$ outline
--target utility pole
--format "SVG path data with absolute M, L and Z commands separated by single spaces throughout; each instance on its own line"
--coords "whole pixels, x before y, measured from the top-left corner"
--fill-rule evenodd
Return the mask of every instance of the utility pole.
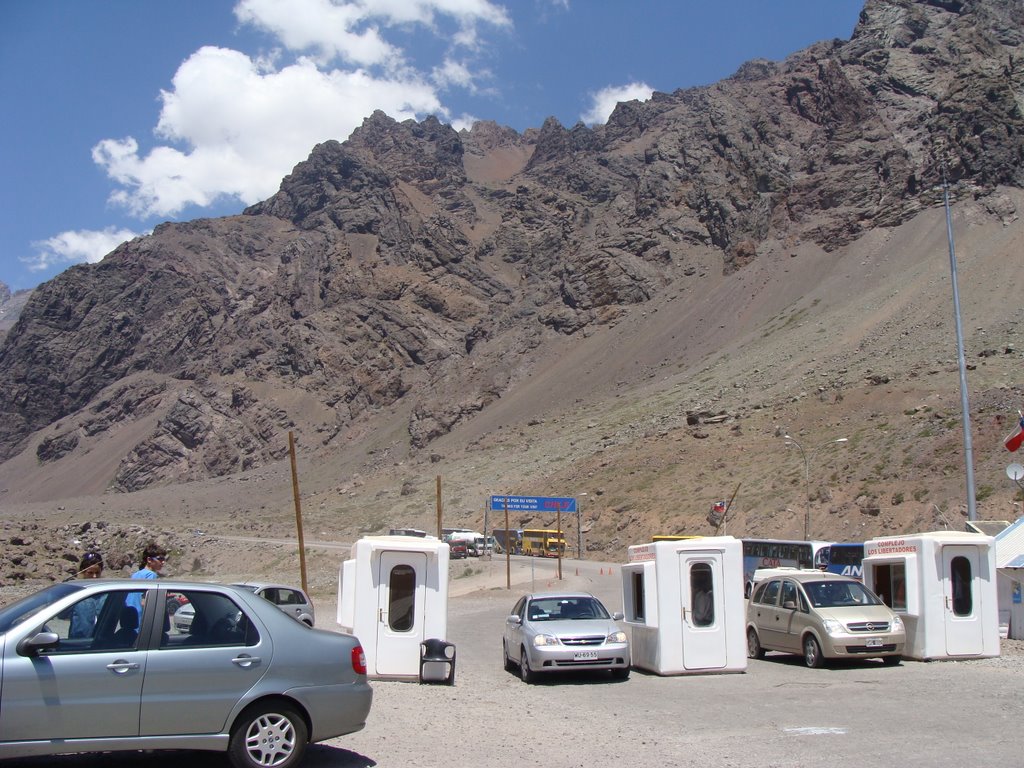
M 959 378 L 961 398 L 962 424 L 965 459 L 968 520 L 973 521 L 977 520 L 975 484 L 973 465 L 973 453 L 969 411 L 964 347 L 958 288 L 957 266 L 952 227 L 945 161 L 942 165 L 943 181 L 943 195 L 946 219 L 951 278 L 958 357 Z

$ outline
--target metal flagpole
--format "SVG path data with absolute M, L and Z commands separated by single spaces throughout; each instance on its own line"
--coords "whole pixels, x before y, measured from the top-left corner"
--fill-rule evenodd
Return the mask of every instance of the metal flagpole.
M 957 342 L 962 416 L 962 424 L 965 455 L 967 494 L 968 521 L 976 520 L 976 504 L 973 465 L 973 454 L 969 412 L 965 357 L 958 288 L 957 266 L 954 243 L 945 163 L 943 161 L 943 194 L 947 228 L 955 322 Z

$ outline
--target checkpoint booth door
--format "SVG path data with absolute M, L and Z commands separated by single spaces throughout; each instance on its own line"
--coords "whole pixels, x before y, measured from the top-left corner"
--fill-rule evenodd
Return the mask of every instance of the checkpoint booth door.
M 726 636 L 726 616 L 723 589 L 724 584 L 723 553 L 711 551 L 679 552 L 680 591 L 683 609 L 682 636 L 682 651 L 683 665 L 686 670 L 708 670 L 725 668 L 728 660 Z
M 378 615 L 376 646 L 375 671 L 378 676 L 409 675 L 418 670 L 413 665 L 418 662 L 419 647 L 424 638 L 424 620 L 427 562 L 426 554 L 418 552 L 400 552 L 382 551 L 379 558 L 377 579 Z
M 980 570 L 980 553 L 978 547 L 947 545 L 941 548 L 942 584 L 945 605 L 944 622 L 946 653 L 950 656 L 966 656 L 983 654 L 984 649 L 984 633 L 981 608 L 975 592 L 975 578 Z

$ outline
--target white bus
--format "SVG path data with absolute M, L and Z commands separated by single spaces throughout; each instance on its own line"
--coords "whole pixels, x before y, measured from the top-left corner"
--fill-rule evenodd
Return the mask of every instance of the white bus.
M 766 539 L 742 539 L 743 561 L 744 596 L 749 597 L 752 588 L 754 572 L 759 569 L 786 567 L 808 569 L 815 567 L 815 555 L 828 547 L 828 542 Z

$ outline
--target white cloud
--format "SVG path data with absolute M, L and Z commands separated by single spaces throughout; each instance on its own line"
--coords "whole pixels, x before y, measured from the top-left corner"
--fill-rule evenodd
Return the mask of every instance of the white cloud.
M 163 104 L 155 134 L 161 143 L 146 152 L 134 137 L 103 139 L 93 149 L 93 158 L 119 186 L 110 201 L 139 217 L 173 217 L 189 206 L 205 207 L 228 198 L 250 205 L 275 193 L 283 177 L 319 143 L 328 139 L 343 140 L 377 108 L 399 121 L 433 114 L 448 118 L 438 90 L 457 87 L 478 92 L 477 79 L 491 77 L 486 71 L 473 72 L 469 64 L 450 57 L 428 74 L 417 72 L 407 61 L 403 51 L 387 41 L 384 35 L 391 27 L 421 26 L 440 36 L 439 21 L 458 28 L 454 36 L 444 36 L 450 45 L 475 46 L 479 26 L 506 27 L 512 25 L 505 8 L 487 0 L 293 0 L 240 0 L 234 10 L 239 20 L 272 33 L 288 50 L 302 55 L 281 65 L 282 51 L 256 56 L 227 48 L 203 47 L 181 64 L 169 89 L 160 93 Z M 330 61 L 342 62 L 328 69 Z
M 464 113 L 464 114 L 451 118 L 450 123 L 453 129 L 457 131 L 467 130 L 471 129 L 474 124 L 480 119 L 473 115 Z
M 475 91 L 475 75 L 465 63 L 446 58 L 442 65 L 433 69 L 431 80 L 440 87 L 455 86 L 466 88 L 471 91 Z
M 591 101 L 591 107 L 580 116 L 587 125 L 604 124 L 618 103 L 634 100 L 649 100 L 653 93 L 653 89 L 645 83 L 640 82 L 621 86 L 610 86 L 590 95 Z
M 207 46 L 191 56 L 174 75 L 173 90 L 162 92 L 163 106 L 156 133 L 169 142 L 186 145 L 187 149 L 159 145 L 144 156 L 133 138 L 103 140 L 93 148 L 93 158 L 122 187 L 110 199 L 138 216 L 173 216 L 189 205 L 208 206 L 219 198 L 233 197 L 249 205 L 275 193 L 282 178 L 318 143 L 328 139 L 343 140 L 376 108 L 399 120 L 444 110 L 432 86 L 414 76 L 404 79 L 379 79 L 363 70 L 322 72 L 307 58 L 275 72 L 263 73 L 259 64 L 241 52 Z
M 236 17 L 242 22 L 264 29 L 279 38 L 283 45 L 294 51 L 316 50 L 323 62 L 336 57 L 360 66 L 382 65 L 400 56 L 400 52 L 384 39 L 378 26 L 389 27 L 419 25 L 437 33 L 438 17 L 445 17 L 457 25 L 458 31 L 449 38 L 453 44 L 473 48 L 478 44 L 477 27 L 482 23 L 497 27 L 511 27 L 511 19 L 503 7 L 488 0 L 292 0 L 288 4 L 276 0 L 240 0 L 235 9 Z
M 366 20 L 368 14 L 355 3 L 336 4 L 325 0 L 293 0 L 286 4 L 277 0 L 243 0 L 236 5 L 234 12 L 239 21 L 258 27 L 278 37 L 283 45 L 292 50 L 301 51 L 316 50 L 324 63 L 338 56 L 345 61 L 359 66 L 382 65 L 398 57 L 400 52 L 385 41 L 375 26 L 358 31 L 353 29 Z
M 96 263 L 122 243 L 142 235 L 131 230 L 109 227 L 101 231 L 80 230 L 68 231 L 42 241 L 32 242 L 36 254 L 31 257 L 26 257 L 19 259 L 32 271 L 41 271 L 71 263 L 89 262 Z

